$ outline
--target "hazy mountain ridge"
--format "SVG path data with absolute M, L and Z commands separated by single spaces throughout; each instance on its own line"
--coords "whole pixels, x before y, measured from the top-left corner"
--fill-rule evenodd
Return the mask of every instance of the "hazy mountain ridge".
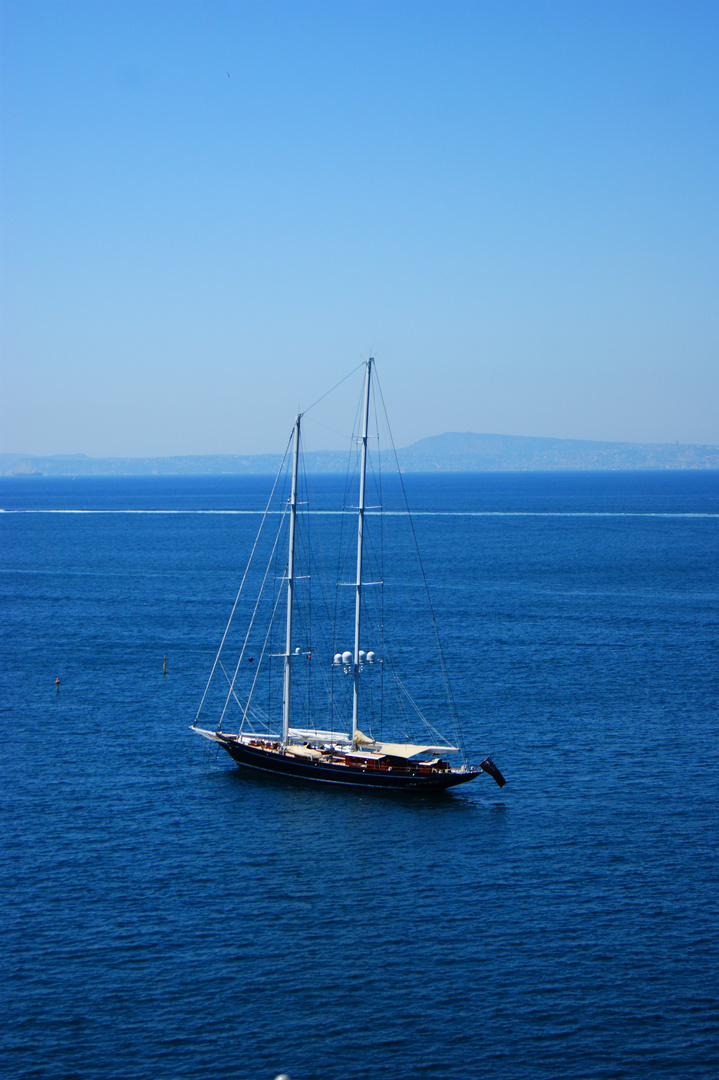
M 396 452 L 402 469 L 407 472 L 671 469 L 719 469 L 719 445 L 617 443 L 583 440 L 453 432 L 424 438 Z M 83 454 L 43 456 L 16 454 L 0 454 L 0 476 L 216 475 L 227 474 L 274 474 L 279 467 L 281 455 L 189 455 L 162 457 L 93 458 Z M 306 454 L 307 466 L 316 472 L 343 472 L 347 467 L 346 451 L 319 451 Z
M 515 470 L 521 471 L 575 469 L 602 470 L 656 468 L 719 468 L 719 446 L 703 446 L 687 444 L 648 444 L 468 433 L 450 432 L 423 439 L 398 453 L 403 467 L 409 471 L 492 471 Z

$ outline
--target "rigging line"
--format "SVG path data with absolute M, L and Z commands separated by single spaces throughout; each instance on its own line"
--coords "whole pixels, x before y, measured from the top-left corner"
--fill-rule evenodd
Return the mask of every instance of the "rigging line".
M 378 389 L 387 428 L 390 444 L 396 465 L 403 497 L 407 513 L 416 553 L 433 624 L 440 665 L 457 741 L 465 754 L 464 742 L 460 726 L 454 697 L 449 679 L 444 656 L 441 646 L 439 631 L 420 552 L 413 520 L 409 510 L 409 504 L 396 450 L 379 381 L 377 379 Z
M 257 681 L 269 638 L 272 631 L 277 610 L 282 594 L 282 586 L 277 591 L 277 596 L 270 620 L 260 656 L 256 667 L 254 676 L 241 722 L 238 734 L 242 732 L 253 695 L 255 687 Z M 271 716 L 267 718 L 271 721 Z
M 378 550 L 372 533 L 369 529 L 370 545 L 373 551 L 377 551 L 378 578 L 384 583 L 385 579 L 385 525 L 384 502 L 382 463 L 382 439 L 380 434 L 379 413 L 377 405 L 377 391 L 376 380 L 373 380 L 371 389 L 373 416 L 377 442 L 377 454 L 370 457 L 370 467 L 380 508 L 378 527 L 379 537 Z M 385 607 L 385 585 L 372 598 L 375 602 L 383 656 L 385 655 L 384 623 Z M 379 720 L 380 737 L 382 736 L 384 715 L 384 663 L 380 667 Z
M 399 681 L 396 666 L 396 660 L 393 648 L 388 647 L 388 637 L 398 640 L 397 630 L 399 623 L 397 585 L 392 575 L 384 572 L 386 532 L 385 516 L 382 512 L 379 516 L 380 533 L 381 577 L 385 586 L 379 590 L 379 610 L 381 649 L 385 662 L 380 665 L 380 722 L 382 726 L 385 714 L 397 710 L 401 716 L 402 729 L 408 738 L 407 731 L 408 720 L 405 701 L 401 693 L 395 688 L 395 702 L 390 710 L 385 708 L 385 667 L 392 678 Z M 377 469 L 381 484 L 383 454 L 378 453 Z M 379 432 L 379 413 L 376 396 L 372 400 L 375 407 L 375 421 Z M 391 619 L 392 632 L 389 636 L 386 631 L 387 619 Z M 381 492 L 379 502 L 384 505 L 384 492 Z M 391 433 L 387 433 L 387 443 L 391 446 Z M 373 391 L 379 384 L 377 379 L 373 384 Z M 377 595 L 373 589 L 373 598 Z
M 332 621 L 333 635 L 333 649 L 337 652 L 338 644 L 339 598 L 339 582 L 343 576 L 347 555 L 345 551 L 346 511 L 351 476 L 354 477 L 353 463 L 354 457 L 354 423 L 349 441 L 349 449 L 344 476 L 344 487 L 342 498 L 339 527 L 339 535 L 337 547 L 334 601 L 334 616 Z
M 272 561 L 282 530 L 287 507 L 286 505 L 281 517 L 268 564 L 261 584 L 250 621 L 233 676 L 229 692 L 224 705 L 217 729 L 219 731 L 227 710 L 247 644 L 262 597 Z
M 301 632 L 301 639 L 306 642 L 305 648 L 311 656 L 313 646 L 312 625 L 313 592 L 311 519 L 306 514 L 298 513 L 297 518 L 296 547 L 296 564 L 308 573 L 296 576 L 296 580 L 303 583 L 297 589 L 295 614 L 296 626 Z M 304 442 L 300 434 L 300 445 L 301 455 L 298 464 L 298 475 L 297 480 L 298 492 L 310 502 L 311 492 L 307 474 L 304 452 Z M 304 666 L 306 696 L 302 696 L 303 706 L 308 719 L 311 711 L 311 662 L 308 658 Z M 294 675 L 295 683 L 298 683 L 298 675 Z M 300 639 L 300 635 L 295 634 L 295 640 Z
M 226 680 L 230 686 L 232 695 L 237 703 L 242 712 L 243 706 L 234 690 L 231 679 L 221 660 L 219 662 L 219 666 L 225 676 Z
M 327 585 L 329 580 L 320 524 L 320 520 L 317 515 L 313 515 L 313 527 L 307 527 L 307 540 L 308 560 L 310 571 L 310 582 L 314 580 L 312 576 L 313 568 L 317 570 L 316 579 L 318 583 L 320 599 L 319 606 L 323 608 L 324 624 L 329 627 L 332 638 L 332 652 L 336 653 L 335 642 L 336 635 Z M 307 487 L 308 499 L 312 505 L 318 505 L 311 477 L 303 466 L 302 474 L 303 480 Z M 328 689 L 325 665 L 321 665 L 320 669 L 323 686 Z M 316 537 L 316 544 L 312 544 L 312 537 Z M 310 647 L 313 643 L 310 635 Z M 326 638 L 322 642 L 326 647 Z M 323 619 L 319 619 L 320 627 Z M 315 552 L 319 552 L 319 558 Z
M 347 637 L 344 620 L 348 614 L 344 601 L 340 599 L 340 584 L 345 574 L 347 563 L 356 558 L 356 535 L 350 531 L 349 521 L 355 521 L 355 514 L 350 505 L 350 489 L 355 489 L 358 481 L 359 467 L 358 438 L 355 433 L 359 430 L 363 396 L 362 389 L 357 404 L 348 448 L 340 522 L 340 533 L 337 551 L 337 573 L 335 581 L 334 649 L 343 652 L 347 645 Z M 346 680 L 340 679 L 339 693 L 345 712 L 349 704 L 349 687 Z M 341 645 L 337 636 L 341 617 L 343 622 Z
M 316 579 L 319 589 L 319 600 L 316 606 L 322 610 L 326 624 L 330 628 L 331 646 L 333 655 L 337 650 L 336 614 L 334 618 L 327 582 L 330 580 L 320 526 L 320 519 L 313 514 L 313 528 L 307 527 L 305 537 L 312 585 Z M 308 487 L 311 502 L 316 503 L 309 474 L 303 469 L 303 478 Z M 329 689 L 326 678 L 324 665 L 320 667 L 323 684 Z M 311 638 L 313 599 L 309 612 L 309 625 Z M 323 620 L 318 620 L 321 627 Z M 313 545 L 313 538 L 317 541 Z
M 340 436 L 345 439 L 352 437 L 346 432 L 342 432 L 326 424 L 309 416 L 308 421 L 316 425 L 316 426 L 320 426 L 333 433 Z
M 233 619 L 256 548 L 269 511 L 277 484 L 283 471 L 290 445 L 289 440 L 278 472 L 276 476 L 246 567 L 215 659 L 194 721 L 193 728 L 197 723 L 222 650 Z
M 305 415 L 327 396 L 332 393 L 341 385 L 361 368 L 365 366 L 365 361 L 361 361 L 363 362 L 353 369 L 346 375 L 334 386 L 319 398 L 307 409 L 305 409 L 302 415 Z
M 269 728 L 269 717 L 265 715 L 255 707 L 251 712 L 252 717 L 256 719 L 267 728 Z M 229 685 L 232 685 L 230 677 L 220 659 L 219 665 Z M 244 707 L 242 704 L 235 691 L 233 689 L 233 696 L 241 712 L 243 711 Z
M 256 719 L 266 727 L 268 727 L 269 715 L 254 707 L 251 711 L 251 716 Z M 219 665 L 228 683 L 231 684 L 230 676 L 220 660 Z M 240 710 L 243 711 L 244 707 L 241 702 L 236 693 L 233 690 L 233 696 Z
M 432 735 L 440 742 L 445 741 L 445 737 L 428 719 L 420 708 L 409 690 L 394 671 L 393 676 L 401 692 L 406 696 L 417 715 L 423 722 Z

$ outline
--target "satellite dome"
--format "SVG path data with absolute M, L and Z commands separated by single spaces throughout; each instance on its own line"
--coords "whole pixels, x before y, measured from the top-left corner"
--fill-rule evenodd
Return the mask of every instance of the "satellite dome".
M 361 650 L 359 652 L 359 662 L 362 663 L 365 661 L 366 655 L 365 651 Z
M 342 661 L 342 654 L 340 653 L 336 653 L 333 660 L 334 664 L 340 664 Z
M 353 657 L 351 651 L 345 651 L 342 655 L 342 662 L 346 665 L 352 663 Z
M 367 652 L 366 657 L 367 662 L 372 663 L 376 662 L 375 661 L 375 655 L 374 651 L 371 651 Z

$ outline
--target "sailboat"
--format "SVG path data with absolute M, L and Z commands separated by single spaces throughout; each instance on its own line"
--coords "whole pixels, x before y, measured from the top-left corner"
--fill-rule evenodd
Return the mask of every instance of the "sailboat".
M 298 528 L 308 512 L 300 495 L 302 414 L 297 414 L 281 471 L 275 481 L 249 561 L 192 727 L 193 731 L 223 748 L 241 768 L 284 776 L 299 781 L 349 786 L 382 791 L 439 792 L 488 774 L 502 787 L 506 780 L 488 756 L 477 768 L 468 765 L 462 749 L 442 738 L 398 673 L 396 652 L 363 648 L 363 635 L 385 631 L 385 614 L 368 619 L 365 598 L 371 587 L 382 590 L 385 579 L 367 580 L 368 523 L 382 506 L 367 506 L 369 421 L 375 359 L 365 360 L 358 435 L 352 438 L 359 452 L 357 505 L 349 510 L 355 518 L 355 538 L 351 540 L 354 581 L 335 583 L 336 591 L 350 585 L 354 602 L 353 648 L 340 648 L 335 627 L 318 652 L 308 635 L 330 613 L 330 605 L 308 598 L 309 617 L 301 616 L 302 586 L 315 576 L 298 567 Z M 286 563 L 278 562 L 281 531 L 277 530 L 264 573 L 251 571 L 260 535 L 271 515 L 283 469 L 292 479 L 278 512 L 287 531 Z M 250 588 L 245 630 L 239 634 L 238 659 L 228 671 L 225 661 L 233 622 L 246 588 Z M 214 730 L 198 726 L 215 678 L 224 689 L 217 699 L 221 715 Z M 398 694 L 395 706 L 389 710 L 378 704 L 379 691 L 388 680 Z M 423 724 L 424 738 L 408 738 L 408 714 Z M 276 635 L 284 629 L 284 641 L 274 646 L 270 629 L 263 633 L 259 627 L 263 612 Z M 437 638 L 432 665 L 447 674 Z M 402 738 L 384 738 L 384 730 L 395 721 Z M 224 729 L 237 708 L 240 721 L 231 733 Z M 299 681 L 308 687 L 299 717 Z M 265 707 L 261 671 L 268 674 L 268 700 Z M 334 606 L 349 615 L 347 600 Z M 448 708 L 453 711 L 453 697 L 448 693 Z M 284 608 L 284 628 L 277 626 Z M 319 699 L 312 687 L 320 683 Z M 342 525 L 349 511 L 342 510 Z

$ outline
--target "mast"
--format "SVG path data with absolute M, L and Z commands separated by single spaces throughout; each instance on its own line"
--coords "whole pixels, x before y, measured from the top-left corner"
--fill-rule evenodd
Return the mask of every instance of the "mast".
M 298 414 L 294 425 L 292 479 L 290 502 L 289 542 L 287 579 L 286 639 L 284 667 L 283 695 L 282 746 L 287 743 L 290 723 L 291 701 L 292 626 L 293 610 L 295 535 L 296 522 L 300 423 L 302 414 Z
M 361 602 L 363 547 L 363 531 L 365 508 L 366 465 L 371 374 L 373 358 L 366 360 L 366 370 L 364 395 L 362 433 L 361 440 L 360 486 L 359 494 L 358 515 L 357 562 L 356 574 L 354 656 L 353 671 L 353 699 L 352 742 L 356 742 L 358 727 L 360 658 Z

